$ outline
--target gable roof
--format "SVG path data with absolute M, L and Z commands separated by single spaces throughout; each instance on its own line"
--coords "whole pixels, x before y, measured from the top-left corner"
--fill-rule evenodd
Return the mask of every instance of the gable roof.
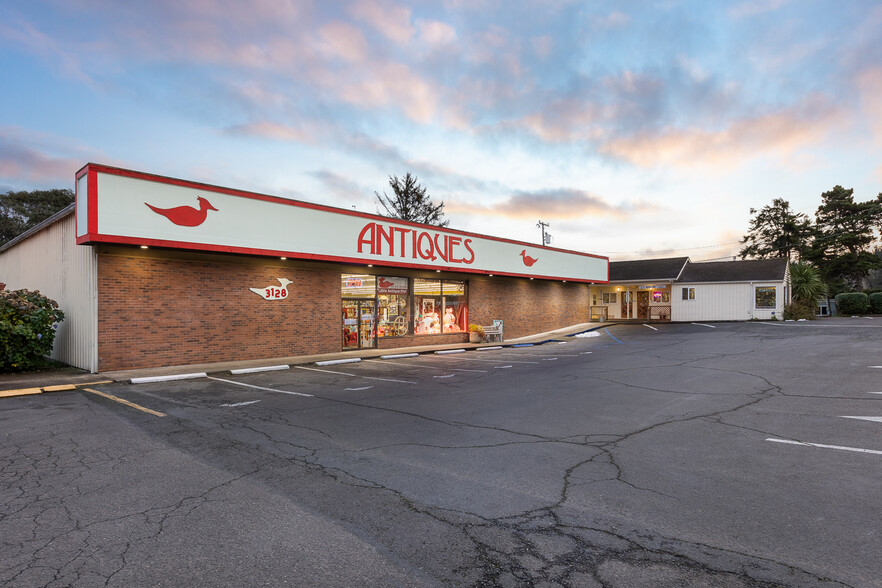
M 609 281 L 642 281 L 665 280 L 676 280 L 689 260 L 688 256 L 687 257 L 671 258 L 614 262 L 609 262 Z
M 768 259 L 688 263 L 679 279 L 680 282 L 734 282 L 757 281 L 784 281 L 786 274 L 788 261 L 785 257 L 775 259 Z

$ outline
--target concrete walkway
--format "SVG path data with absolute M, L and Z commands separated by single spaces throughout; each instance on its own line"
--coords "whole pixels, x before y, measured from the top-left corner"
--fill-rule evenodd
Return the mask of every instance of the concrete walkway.
M 299 365 L 353 358 L 366 359 L 389 355 L 412 353 L 431 353 L 437 351 L 453 349 L 473 349 L 500 345 L 505 346 L 530 343 L 538 343 L 604 327 L 614 323 L 583 323 L 556 330 L 508 340 L 498 343 L 431 345 L 379 350 L 367 349 L 321 354 L 294 356 L 267 359 L 234 361 L 104 372 L 94 374 L 70 367 L 20 374 L 0 374 L 0 398 L 74 389 L 99 383 L 126 382 L 133 379 L 175 376 L 198 373 L 218 373 L 233 370 L 288 365 Z

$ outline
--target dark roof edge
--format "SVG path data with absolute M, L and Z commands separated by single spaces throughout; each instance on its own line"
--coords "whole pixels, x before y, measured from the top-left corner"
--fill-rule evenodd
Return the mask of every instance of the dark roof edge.
M 75 209 L 75 204 L 73 203 L 61 210 L 7 242 L 0 247 L 0 253 L 1 253 L 21 242 L 38 232 L 57 222 L 73 213 Z

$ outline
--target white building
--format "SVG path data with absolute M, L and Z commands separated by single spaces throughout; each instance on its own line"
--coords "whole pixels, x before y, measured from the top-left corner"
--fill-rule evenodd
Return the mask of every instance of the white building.
M 612 320 L 668 321 L 675 322 L 749 320 L 754 319 L 767 320 L 781 317 L 785 305 L 790 303 L 789 271 L 787 259 L 771 259 L 713 262 L 692 262 L 686 257 L 615 262 L 609 263 L 610 283 L 592 288 L 592 314 Z

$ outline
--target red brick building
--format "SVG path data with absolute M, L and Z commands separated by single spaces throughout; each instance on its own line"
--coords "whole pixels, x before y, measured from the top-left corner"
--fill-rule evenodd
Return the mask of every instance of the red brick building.
M 501 319 L 507 339 L 589 321 L 589 284 L 608 281 L 607 258 L 396 220 L 378 216 L 103 166 L 89 163 L 77 175 L 77 204 L 0 248 L 0 279 L 13 288 L 39 289 L 59 302 L 67 316 L 58 333 L 54 357 L 77 367 L 97 371 L 280 357 L 374 347 L 385 349 L 425 344 L 466 342 L 469 323 L 486 325 Z

